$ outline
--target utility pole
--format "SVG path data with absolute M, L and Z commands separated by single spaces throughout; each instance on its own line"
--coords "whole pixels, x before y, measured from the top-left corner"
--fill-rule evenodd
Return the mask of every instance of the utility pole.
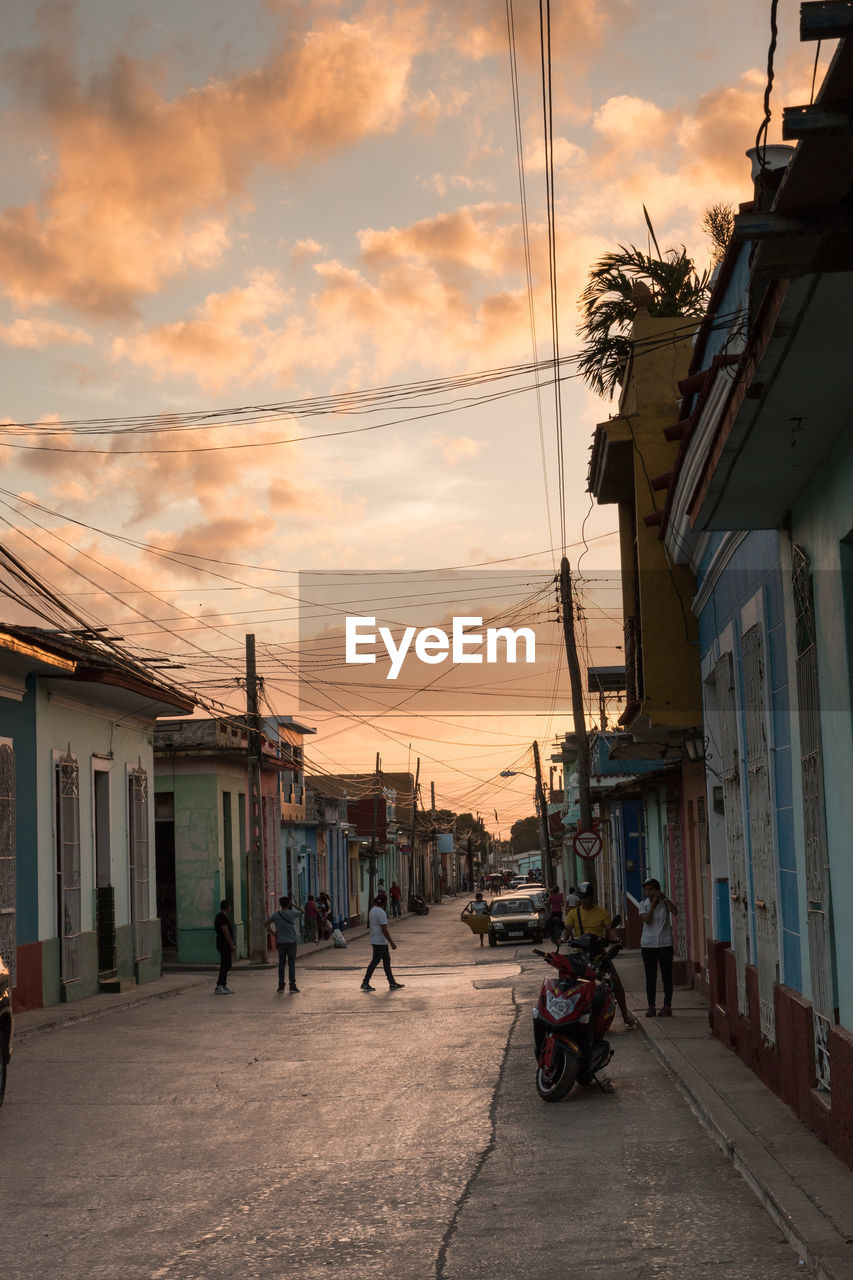
M 576 647 L 571 577 L 568 559 L 564 556 L 561 561 L 560 578 L 560 593 L 564 636 L 570 679 L 575 741 L 576 739 L 580 818 L 580 831 L 592 831 L 592 810 L 590 792 L 590 767 L 589 746 L 585 722 L 581 676 Z M 587 880 L 593 881 L 592 860 L 585 859 Z
M 436 903 L 441 902 L 440 875 L 440 865 L 438 852 L 436 819 L 435 788 L 434 781 L 430 783 L 431 795 L 431 832 L 433 876 L 433 898 Z
M 377 751 L 376 758 L 373 803 L 373 816 L 371 844 L 369 854 L 369 908 L 372 908 L 376 894 L 377 844 L 378 816 L 378 808 L 380 781 L 380 756 Z
M 419 781 L 420 758 L 416 760 L 416 773 L 413 787 L 412 800 L 412 821 L 411 844 L 409 888 L 410 896 L 417 894 L 416 853 L 417 800 Z
M 538 742 L 534 740 L 533 747 L 536 787 L 535 793 L 537 814 L 539 819 L 539 837 L 541 857 L 541 873 L 545 887 L 550 887 L 552 880 L 552 871 L 550 853 L 550 834 L 548 820 L 547 804 L 542 781 L 540 755 Z
M 248 946 L 250 962 L 254 964 L 265 964 L 267 957 L 267 948 L 265 924 L 266 915 L 261 778 L 261 737 L 259 725 L 258 694 L 254 634 L 245 637 L 246 653 L 246 678 L 247 700 L 250 842 L 248 858 Z

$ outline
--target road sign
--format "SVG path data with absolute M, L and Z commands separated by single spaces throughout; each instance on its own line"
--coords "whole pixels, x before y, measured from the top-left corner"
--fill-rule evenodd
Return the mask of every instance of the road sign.
M 596 831 L 589 830 L 579 832 L 574 836 L 573 846 L 576 853 L 586 859 L 593 859 L 601 853 L 603 845 L 600 835 Z

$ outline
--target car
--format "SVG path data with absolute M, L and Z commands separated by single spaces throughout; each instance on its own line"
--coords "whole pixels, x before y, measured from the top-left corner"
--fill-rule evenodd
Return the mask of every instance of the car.
M 545 887 L 537 880 L 530 881 L 524 876 L 516 876 L 510 883 L 510 887 L 513 891 L 534 889 L 541 890 Z
M 544 936 L 546 911 L 544 894 L 536 893 L 503 897 L 490 903 L 491 918 L 488 933 L 489 946 L 496 947 L 502 941 L 524 941 L 541 942 Z
M 5 1095 L 9 1063 L 12 1051 L 13 1031 L 13 1020 L 11 998 L 11 973 L 0 955 L 0 1106 Z

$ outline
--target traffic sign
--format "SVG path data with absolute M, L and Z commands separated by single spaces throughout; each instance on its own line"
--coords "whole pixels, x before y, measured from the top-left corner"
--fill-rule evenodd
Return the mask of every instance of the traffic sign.
M 601 837 L 597 832 L 589 830 L 579 832 L 574 836 L 573 846 L 576 853 L 584 859 L 593 859 L 601 853 L 603 847 Z

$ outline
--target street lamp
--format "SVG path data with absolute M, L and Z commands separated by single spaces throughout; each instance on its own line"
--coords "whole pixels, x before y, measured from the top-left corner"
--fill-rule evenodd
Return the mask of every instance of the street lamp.
M 536 782 L 535 776 L 524 771 L 504 770 L 500 772 L 499 776 L 504 777 L 524 776 L 532 779 Z

